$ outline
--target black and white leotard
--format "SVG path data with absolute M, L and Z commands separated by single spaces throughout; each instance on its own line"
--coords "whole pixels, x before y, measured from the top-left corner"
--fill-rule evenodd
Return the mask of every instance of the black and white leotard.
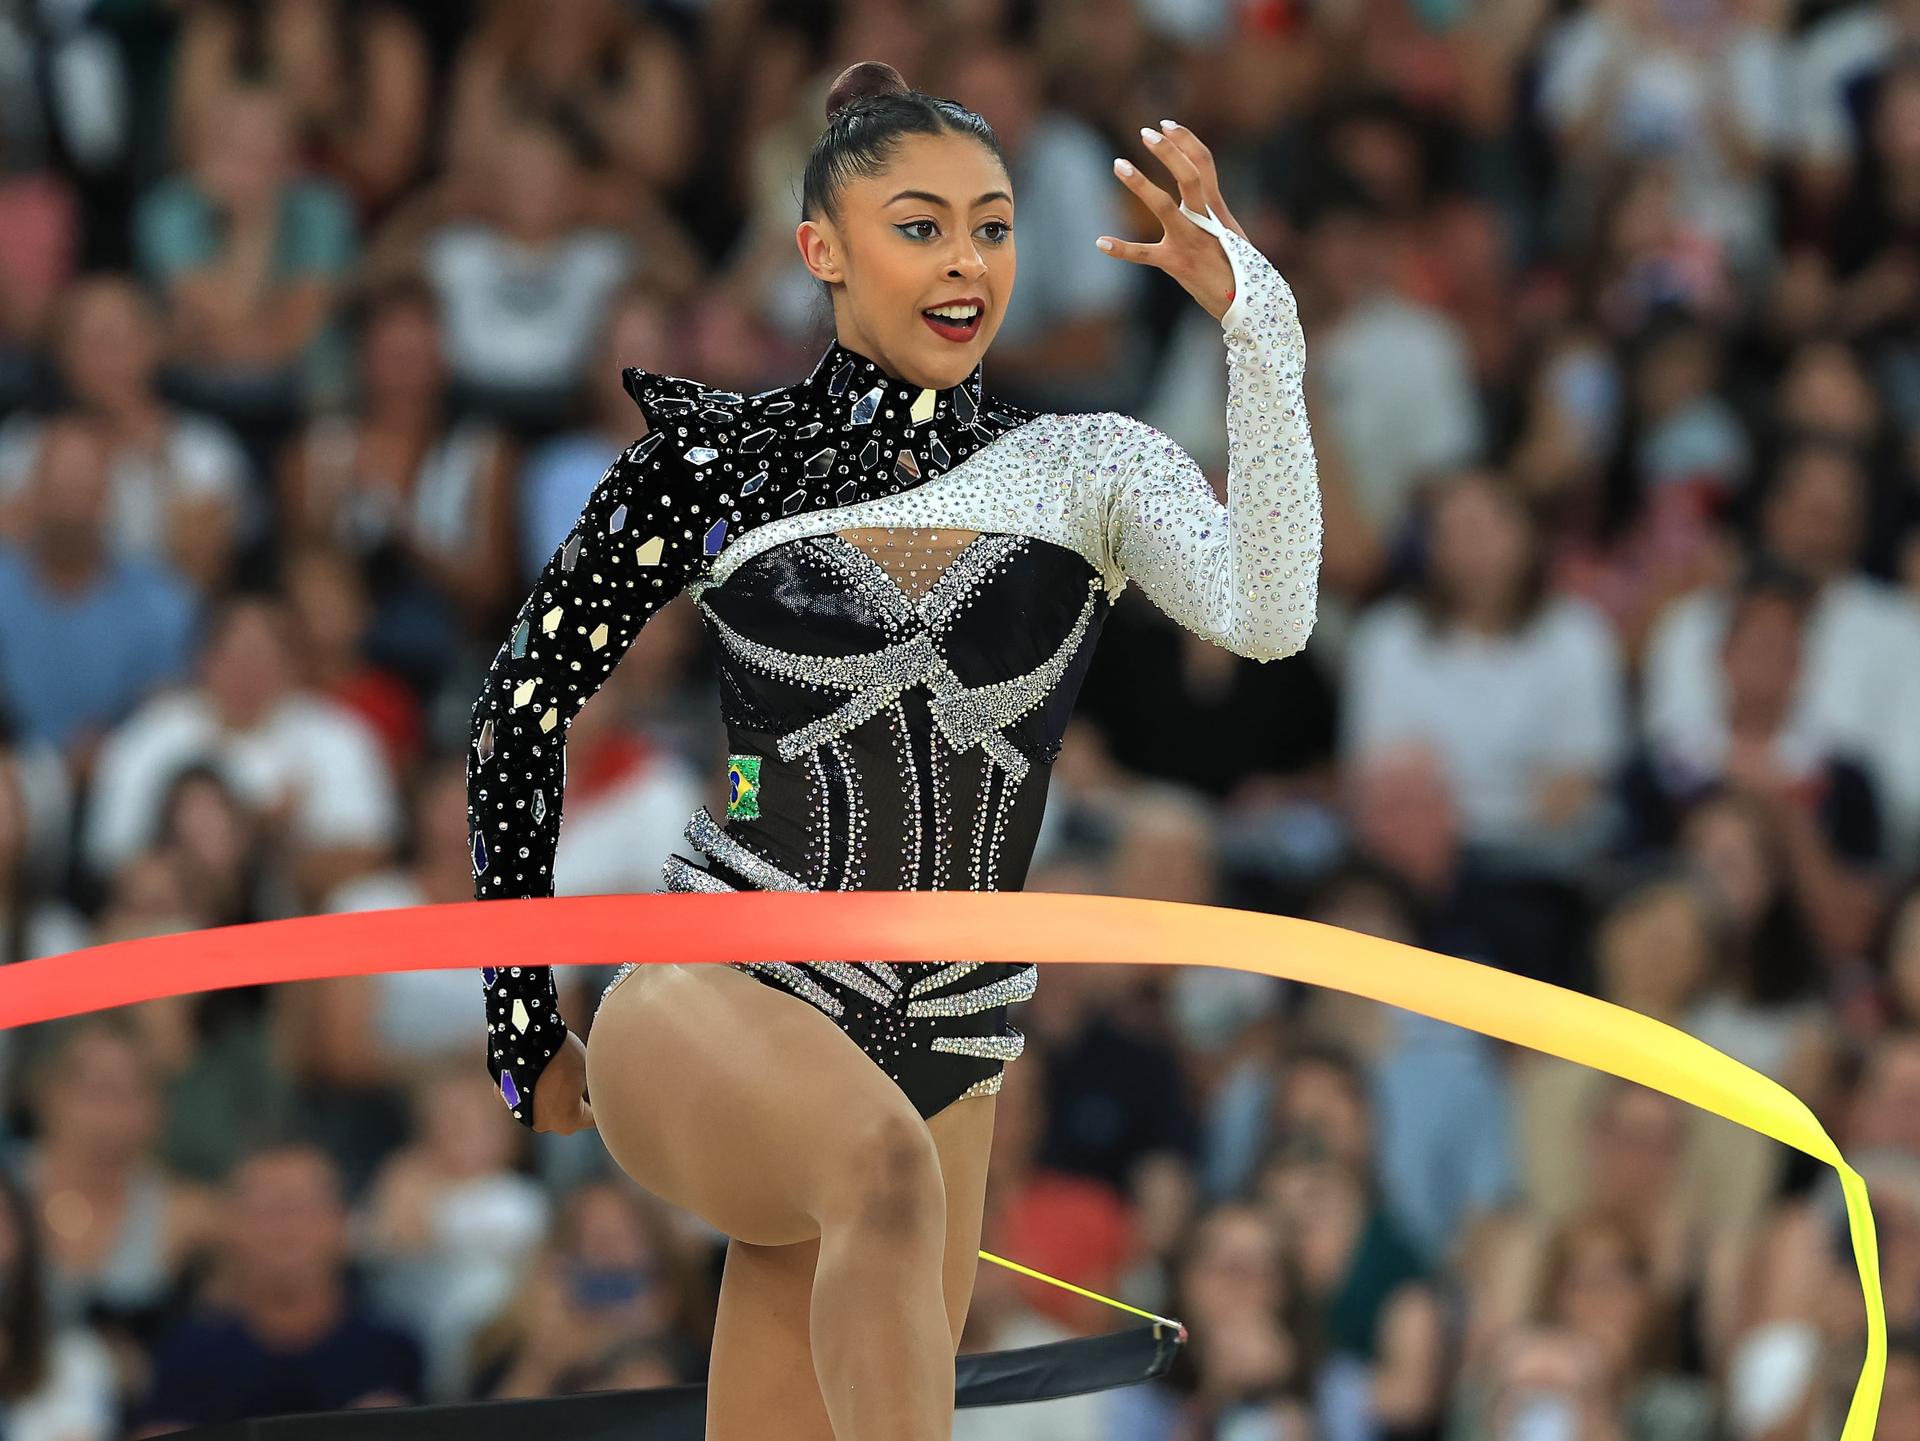
M 655 610 L 685 590 L 718 643 L 730 786 L 726 817 L 696 811 L 686 835 L 705 863 L 675 855 L 664 868 L 668 890 L 1019 889 L 1032 855 L 1050 768 L 1108 608 L 1130 580 L 1183 626 L 1239 654 L 1267 661 L 1299 651 L 1314 624 L 1321 535 L 1320 497 L 1303 393 L 1304 345 L 1291 291 L 1261 253 L 1208 215 L 1189 215 L 1225 245 L 1237 293 L 1222 321 L 1229 367 L 1229 500 L 1222 506 L 1192 459 L 1160 432 L 1121 414 L 1031 414 L 983 392 L 979 370 L 947 391 L 907 385 L 836 341 L 803 382 L 748 397 L 633 369 L 624 381 L 647 418 L 647 434 L 615 460 L 526 600 L 473 709 L 468 770 L 472 858 L 479 899 L 551 895 L 569 724 Z M 944 965 L 755 962 L 741 968 L 829 1014 L 927 1115 L 961 1096 L 992 1093 L 1023 1042 L 1006 1009 L 1034 993 L 1034 968 L 960 960 Z M 515 1117 L 531 1125 L 534 1082 L 566 1035 L 548 966 L 485 972 L 488 1067 Z

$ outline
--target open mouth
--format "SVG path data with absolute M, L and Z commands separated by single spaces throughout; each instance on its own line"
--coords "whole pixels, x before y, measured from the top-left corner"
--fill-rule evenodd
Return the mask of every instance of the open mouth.
M 984 308 L 976 304 L 937 306 L 922 312 L 923 319 L 934 332 L 946 339 L 957 343 L 971 340 L 978 333 L 984 314 Z

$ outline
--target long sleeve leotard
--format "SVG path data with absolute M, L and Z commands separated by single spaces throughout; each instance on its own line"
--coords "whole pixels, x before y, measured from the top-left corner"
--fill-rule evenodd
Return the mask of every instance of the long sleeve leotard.
M 1237 297 L 1222 321 L 1229 370 L 1227 503 L 1221 504 L 1192 459 L 1160 432 L 1121 414 L 1033 415 L 985 394 L 978 371 L 952 390 L 920 390 L 835 342 L 805 381 L 749 397 L 632 369 L 624 381 L 646 416 L 646 434 L 613 461 L 572 531 L 544 568 L 495 658 L 471 717 L 468 800 L 477 898 L 549 896 L 562 810 L 567 728 L 656 609 L 686 591 L 718 644 L 731 791 L 724 824 L 701 809 L 687 833 L 709 862 L 669 861 L 669 889 L 1019 889 L 1033 849 L 1049 770 L 1105 613 L 1130 580 L 1181 625 L 1241 655 L 1270 661 L 1298 651 L 1314 624 L 1321 535 L 1320 497 L 1303 393 L 1304 345 L 1291 290 L 1257 249 L 1207 215 L 1193 218 L 1220 238 L 1236 275 Z M 514 1117 L 531 1125 L 533 1084 L 566 1035 L 549 966 L 556 954 L 485 976 L 488 1067 Z M 863 989 L 876 983 L 849 966 L 779 968 L 787 985 L 826 1007 L 824 975 Z M 997 982 L 1000 999 L 1031 994 L 1031 979 Z M 1017 1054 L 982 1042 L 973 1055 Z

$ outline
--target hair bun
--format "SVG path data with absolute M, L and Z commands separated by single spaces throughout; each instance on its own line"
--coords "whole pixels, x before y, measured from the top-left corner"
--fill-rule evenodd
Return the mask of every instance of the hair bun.
M 826 113 L 829 121 L 835 119 L 848 105 L 867 97 L 910 93 L 911 88 L 896 67 L 881 61 L 862 61 L 848 67 L 838 77 L 830 89 L 826 103 Z

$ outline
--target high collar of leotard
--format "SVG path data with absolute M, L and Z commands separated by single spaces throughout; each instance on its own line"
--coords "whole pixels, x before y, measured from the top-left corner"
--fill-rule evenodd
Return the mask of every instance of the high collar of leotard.
M 982 399 L 982 368 L 977 365 L 963 381 L 952 387 L 934 390 L 897 378 L 872 359 L 834 340 L 826 347 L 809 376 L 796 389 L 822 413 L 839 414 L 840 424 L 859 426 L 890 418 L 916 426 L 931 420 L 966 426 L 974 422 Z

